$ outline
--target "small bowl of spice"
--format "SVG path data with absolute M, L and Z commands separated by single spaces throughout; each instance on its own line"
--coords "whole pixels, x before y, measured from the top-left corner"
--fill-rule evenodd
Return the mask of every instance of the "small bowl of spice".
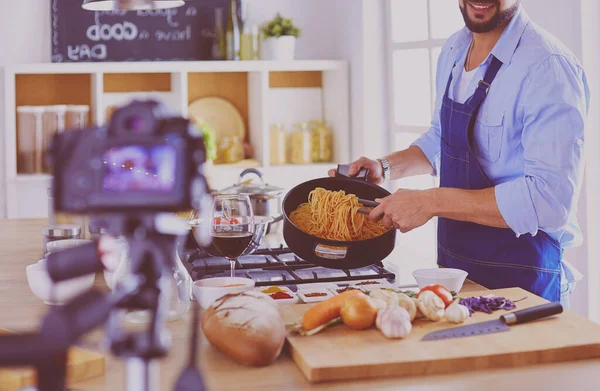
M 282 304 L 287 303 L 295 303 L 299 300 L 296 294 L 288 288 L 283 286 L 272 286 L 270 287 L 257 288 L 256 290 L 269 295 L 273 299 Z
M 337 288 L 331 289 L 330 288 L 331 293 L 333 293 L 335 295 L 348 291 L 353 290 L 358 290 L 364 292 L 367 290 L 362 286 L 338 286 Z
M 327 290 L 320 290 L 310 289 L 308 290 L 300 288 L 298 290 L 298 295 L 303 302 L 307 303 L 311 303 L 323 301 L 333 296 L 331 292 Z

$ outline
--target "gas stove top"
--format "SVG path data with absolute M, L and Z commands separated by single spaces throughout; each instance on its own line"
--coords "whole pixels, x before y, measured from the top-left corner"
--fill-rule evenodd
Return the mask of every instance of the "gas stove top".
M 394 281 L 396 275 L 385 269 L 381 263 L 358 269 L 344 270 L 325 268 L 310 263 L 299 258 L 286 247 L 260 249 L 250 255 L 240 257 L 237 263 L 235 273 L 236 277 L 244 277 L 252 279 L 256 282 L 256 286 L 286 285 L 290 286 L 319 282 L 338 283 L 378 279 L 386 279 L 390 282 Z M 188 253 L 185 257 L 184 263 L 194 281 L 201 279 L 213 277 L 225 277 L 230 276 L 230 264 L 226 258 L 212 257 L 199 250 Z

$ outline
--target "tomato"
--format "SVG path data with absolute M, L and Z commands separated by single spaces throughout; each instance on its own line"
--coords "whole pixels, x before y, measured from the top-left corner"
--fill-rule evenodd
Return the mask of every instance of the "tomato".
M 238 219 L 234 218 L 219 217 L 215 217 L 214 220 L 214 224 L 217 225 L 236 224 L 240 224 Z
M 435 285 L 428 285 L 421 289 L 419 293 L 419 296 L 422 292 L 426 291 L 430 291 L 437 295 L 437 296 L 441 298 L 447 308 L 448 306 L 452 304 L 453 300 L 452 294 L 444 287 L 441 285 L 433 284 Z

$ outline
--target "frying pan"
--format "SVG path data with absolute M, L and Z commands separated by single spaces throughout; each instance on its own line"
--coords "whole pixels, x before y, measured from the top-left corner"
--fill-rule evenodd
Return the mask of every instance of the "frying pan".
M 335 177 L 320 178 L 302 183 L 288 192 L 283 202 L 284 216 L 283 234 L 285 242 L 292 251 L 302 259 L 320 266 L 337 269 L 353 269 L 372 265 L 381 261 L 389 255 L 394 248 L 396 235 L 395 228 L 375 238 L 357 241 L 338 241 L 323 239 L 304 232 L 291 222 L 289 216 L 299 205 L 308 201 L 309 192 L 319 187 L 333 191 L 343 190 L 364 199 L 373 200 L 391 195 L 387 190 L 366 181 L 368 170 L 363 169 L 356 177 L 348 177 L 349 165 L 340 165 Z

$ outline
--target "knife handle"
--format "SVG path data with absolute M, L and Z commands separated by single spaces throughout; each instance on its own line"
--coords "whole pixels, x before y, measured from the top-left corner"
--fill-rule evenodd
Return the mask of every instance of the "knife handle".
M 557 302 L 552 302 L 554 303 L 550 303 L 526 309 L 517 311 L 507 314 L 501 316 L 501 319 L 503 319 L 507 325 L 521 324 L 537 320 L 559 314 L 563 312 L 563 308 L 561 304 Z

